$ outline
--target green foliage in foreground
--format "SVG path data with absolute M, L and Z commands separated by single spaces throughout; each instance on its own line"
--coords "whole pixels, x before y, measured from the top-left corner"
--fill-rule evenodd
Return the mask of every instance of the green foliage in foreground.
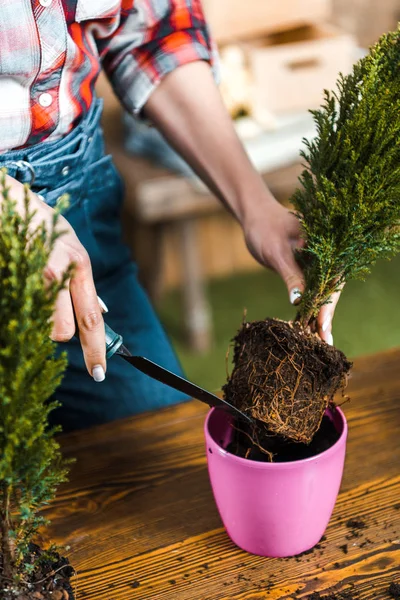
M 71 272 L 66 273 L 62 281 L 45 282 L 44 272 L 50 254 L 59 235 L 56 231 L 57 210 L 53 221 L 49 226 L 36 222 L 34 213 L 30 210 L 27 189 L 25 197 L 25 211 L 17 212 L 17 204 L 10 198 L 5 172 L 0 172 L 0 372 L 0 551 L 2 558 L 0 581 L 18 583 L 34 567 L 26 561 L 29 544 L 44 521 L 38 512 L 54 497 L 57 486 L 65 480 L 67 471 L 61 457 L 59 445 L 54 438 L 55 430 L 48 428 L 48 415 L 57 405 L 49 400 L 61 380 L 66 364 L 65 356 L 55 358 L 55 344 L 50 340 L 51 320 L 57 295 L 64 285 Z

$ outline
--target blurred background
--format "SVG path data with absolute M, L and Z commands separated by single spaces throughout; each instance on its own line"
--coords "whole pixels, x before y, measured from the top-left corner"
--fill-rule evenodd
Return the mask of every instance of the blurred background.
M 260 267 L 247 252 L 239 226 L 195 177 L 189 168 L 169 147 L 156 131 L 124 115 L 105 78 L 100 76 L 98 92 L 105 100 L 104 125 L 107 144 L 126 183 L 124 222 L 126 238 L 139 265 L 141 278 L 169 334 L 189 378 L 212 390 L 218 390 L 226 379 L 227 353 L 231 339 L 240 325 L 246 309 L 248 321 L 268 317 L 291 319 L 294 315 L 284 285 L 276 275 Z M 323 88 L 333 89 L 339 71 L 347 73 L 353 64 L 382 33 L 396 27 L 400 17 L 400 0 L 298 0 L 203 0 L 204 9 L 221 57 L 221 94 L 251 159 L 279 201 L 288 205 L 301 171 L 299 152 L 303 137 L 311 138 L 315 133 L 308 109 L 319 107 Z M 366 282 L 349 282 L 337 309 L 333 330 L 335 345 L 352 357 L 400 345 L 400 315 L 398 310 L 400 290 L 400 257 L 390 262 L 378 264 Z

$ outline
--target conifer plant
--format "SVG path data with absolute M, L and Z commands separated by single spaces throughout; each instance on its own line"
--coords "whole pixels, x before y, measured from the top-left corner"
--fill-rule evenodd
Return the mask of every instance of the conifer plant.
M 67 467 L 61 456 L 59 445 L 54 436 L 57 430 L 48 426 L 48 415 L 58 405 L 51 398 L 62 377 L 66 364 L 65 356 L 55 357 L 55 345 L 50 339 L 52 315 L 57 295 L 71 274 L 67 271 L 61 281 L 45 282 L 44 270 L 57 238 L 57 210 L 52 226 L 46 228 L 45 224 L 35 225 L 33 212 L 30 208 L 26 189 L 24 214 L 19 213 L 6 184 L 6 174 L 4 170 L 0 174 L 0 451 L 0 600 L 58 599 L 73 599 L 68 580 L 72 570 L 52 549 L 44 552 L 34 543 L 39 529 L 47 523 L 40 512 L 54 496 L 58 485 L 66 479 Z
M 234 339 L 234 369 L 223 389 L 228 400 L 258 420 L 257 425 L 247 436 L 266 451 L 272 435 L 297 442 L 309 443 L 320 426 L 324 412 L 338 390 L 344 389 L 351 365 L 342 352 L 320 340 L 316 332 L 316 318 L 322 306 L 350 279 L 365 279 L 378 258 L 392 258 L 400 250 L 400 26 L 396 31 L 383 35 L 367 55 L 355 64 L 351 73 L 338 79 L 335 92 L 325 91 L 323 106 L 312 112 L 317 132 L 315 139 L 305 142 L 305 149 L 301 154 L 306 164 L 292 202 L 301 224 L 307 244 L 297 257 L 303 268 L 306 285 L 296 318 L 291 322 L 268 319 L 243 325 Z

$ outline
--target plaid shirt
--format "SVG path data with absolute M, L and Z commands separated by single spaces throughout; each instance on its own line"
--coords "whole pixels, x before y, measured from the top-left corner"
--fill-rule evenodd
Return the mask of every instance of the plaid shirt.
M 0 152 L 23 147 L 45 141 L 55 140 L 68 133 L 87 111 L 94 95 L 94 85 L 102 63 L 116 93 L 128 111 L 138 113 L 164 75 L 183 64 L 201 59 L 212 62 L 213 48 L 199 0 L 0 0 Z

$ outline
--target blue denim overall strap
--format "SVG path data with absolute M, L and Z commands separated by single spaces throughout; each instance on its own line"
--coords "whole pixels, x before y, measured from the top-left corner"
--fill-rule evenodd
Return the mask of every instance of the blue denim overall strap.
M 32 190 L 41 195 L 44 201 L 53 207 L 62 193 L 67 193 L 71 201 L 64 215 L 71 224 L 90 256 L 97 291 L 110 309 L 105 318 L 112 328 L 122 334 L 125 344 L 133 353 L 146 356 L 178 374 L 182 373 L 179 363 L 167 337 L 137 277 L 137 267 L 131 260 L 128 248 L 123 244 L 120 217 L 123 194 L 123 185 L 110 156 L 104 154 L 104 145 L 101 127 L 102 101 L 96 100 L 85 118 L 70 134 L 61 140 L 36 145 L 26 149 L 8 152 L 0 156 L 0 167 L 6 166 L 10 175 L 24 182 L 33 183 Z M 108 360 L 106 380 L 96 384 L 86 371 L 79 342 L 75 338 L 66 344 L 59 344 L 59 349 L 67 351 L 69 363 L 66 375 L 55 396 L 63 405 L 52 414 L 53 422 L 60 423 L 65 431 L 87 427 L 182 401 L 188 398 L 137 371 L 117 356 Z

